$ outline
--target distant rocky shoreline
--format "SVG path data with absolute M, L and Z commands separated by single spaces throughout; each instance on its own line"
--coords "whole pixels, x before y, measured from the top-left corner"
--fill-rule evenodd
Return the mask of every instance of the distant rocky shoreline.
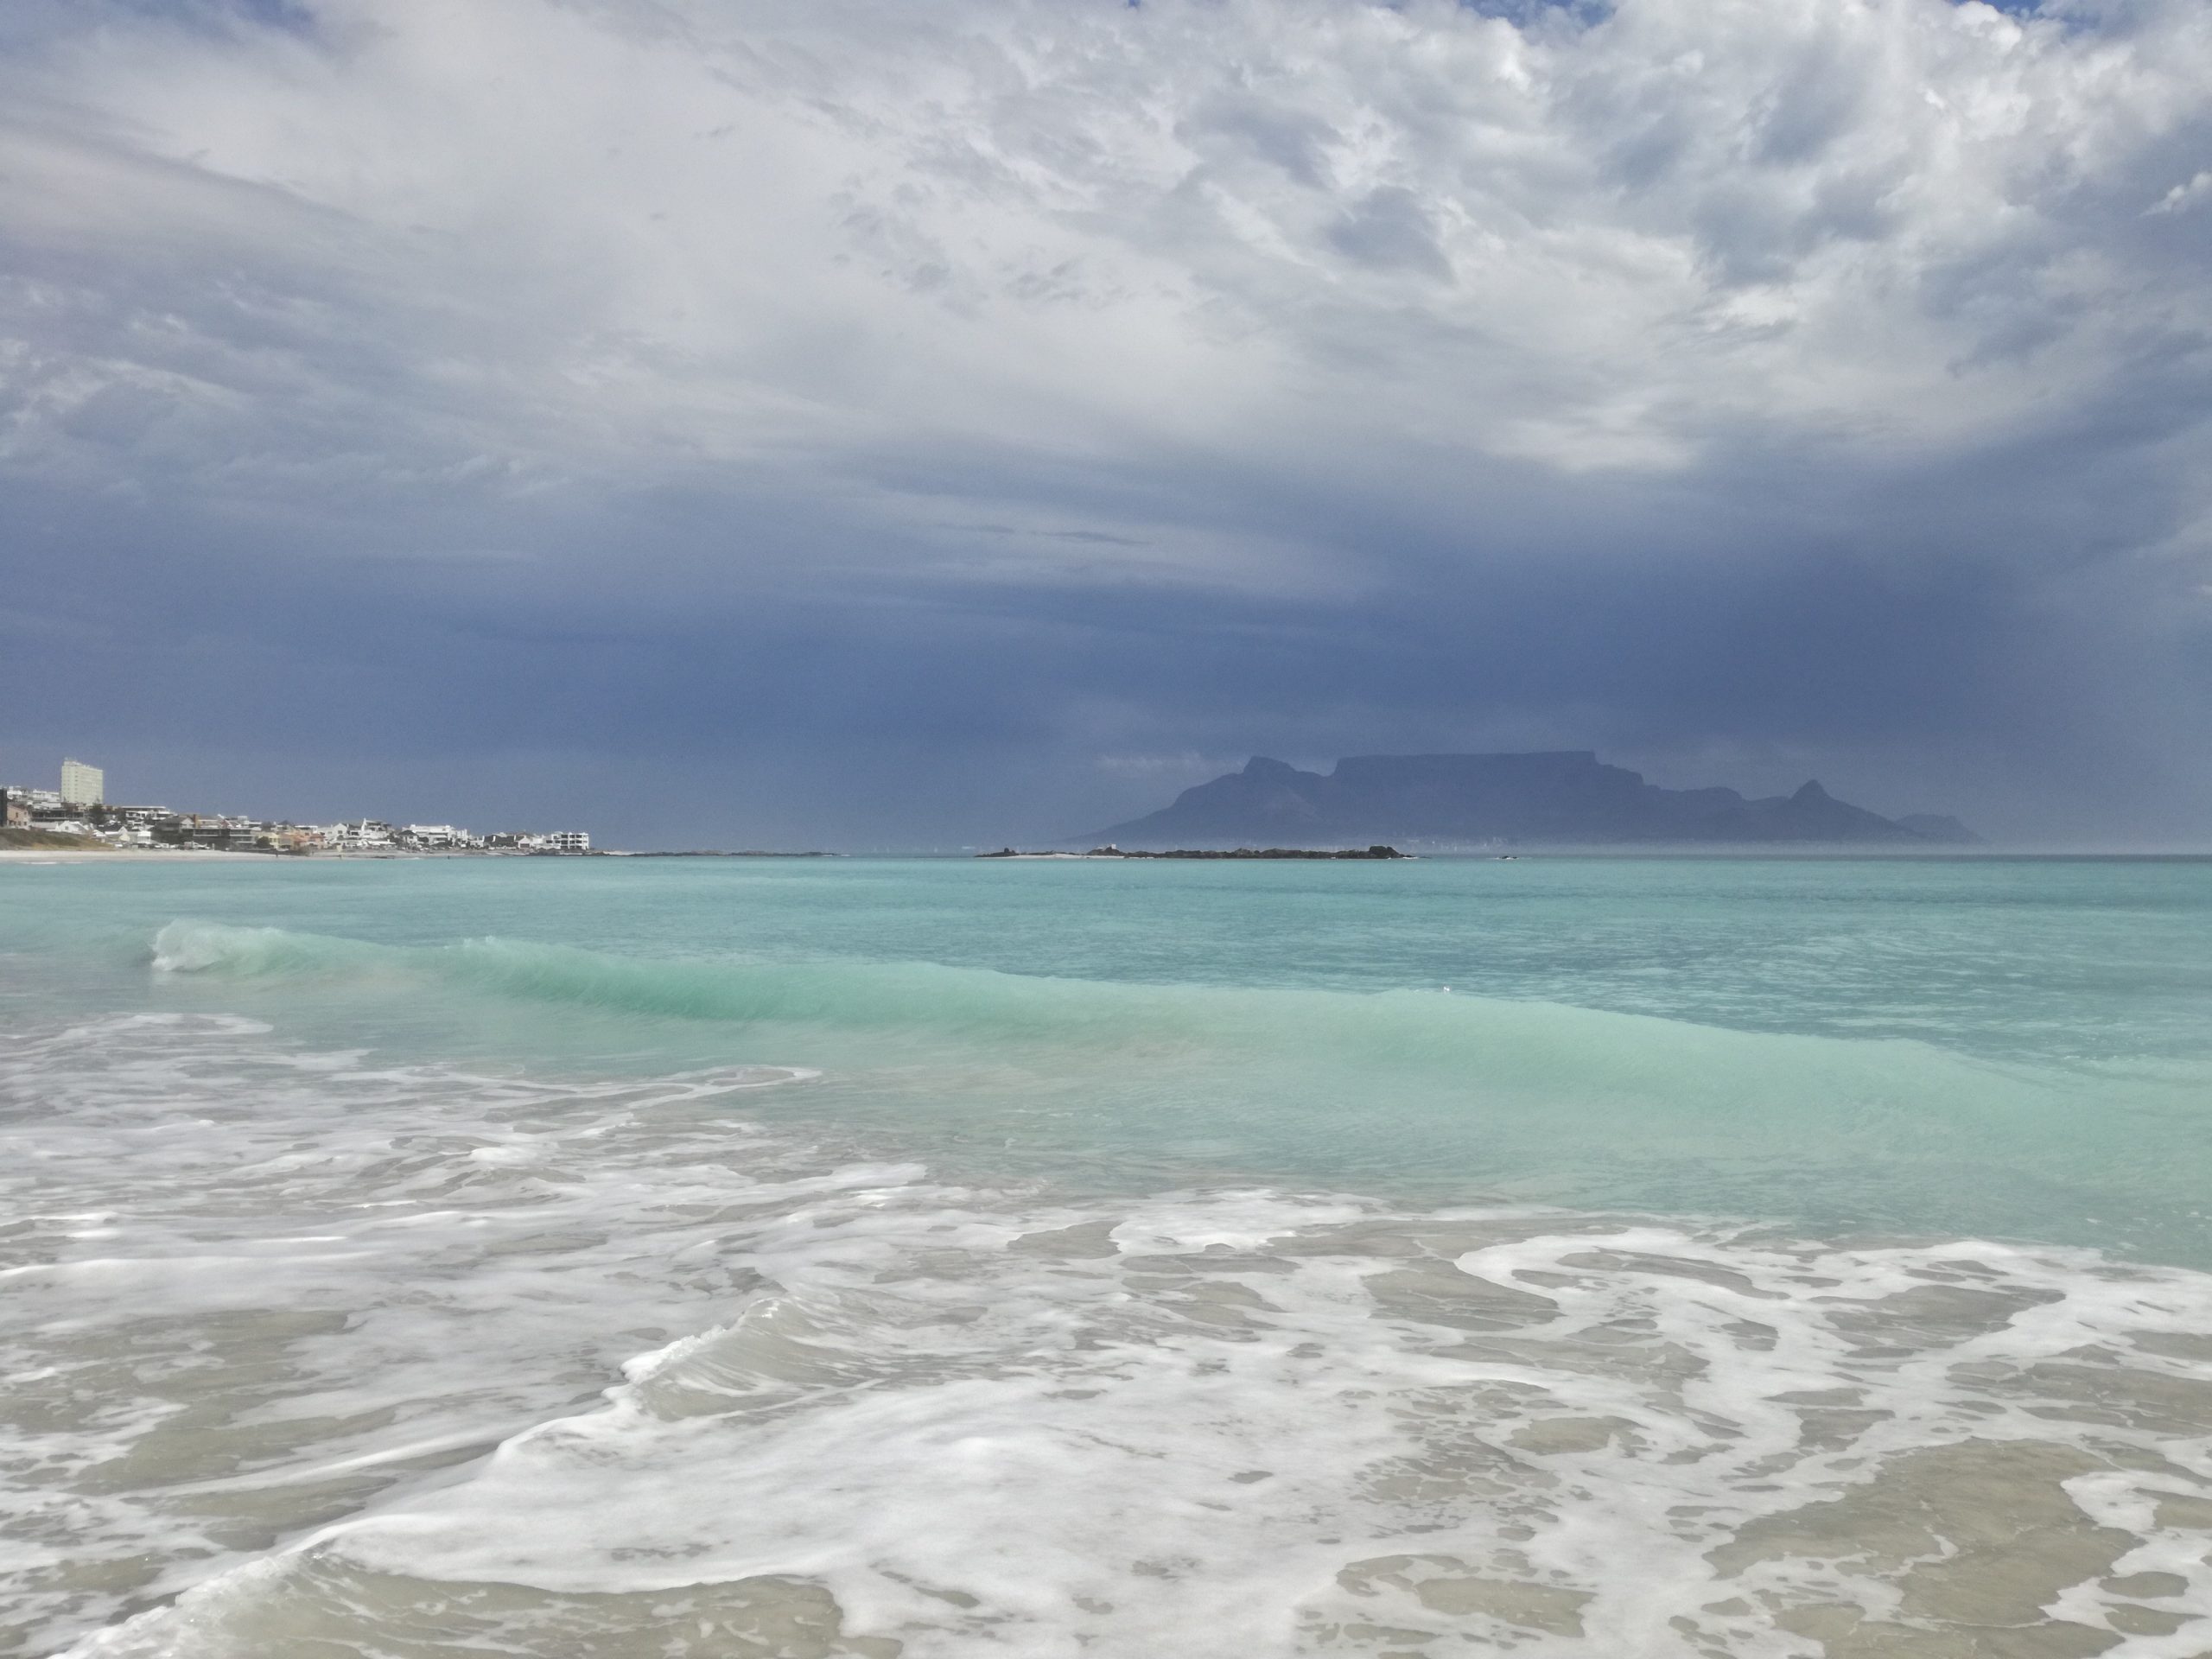
M 734 858 L 741 859 L 810 859 L 845 857 L 844 854 L 817 850 L 796 851 L 697 849 L 629 851 L 601 849 L 597 855 L 636 859 Z
M 1185 849 L 1161 850 L 1124 849 L 1109 844 L 1086 852 L 1022 852 L 1010 847 L 975 855 L 982 859 L 1077 859 L 1193 860 L 1390 861 L 1411 859 L 1414 855 L 1379 843 L 1363 849 L 1313 849 L 1249 847 L 1230 849 Z

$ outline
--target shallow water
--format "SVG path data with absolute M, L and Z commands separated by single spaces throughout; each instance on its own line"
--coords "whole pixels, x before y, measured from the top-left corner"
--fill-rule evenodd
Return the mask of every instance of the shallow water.
M 2212 1649 L 2212 1261 L 2204 1220 L 2212 1033 L 2212 866 L 2188 862 L 1520 861 L 1372 867 L 473 862 L 0 869 L 1 1652 L 210 1656 L 1462 1654 L 2200 1656 Z

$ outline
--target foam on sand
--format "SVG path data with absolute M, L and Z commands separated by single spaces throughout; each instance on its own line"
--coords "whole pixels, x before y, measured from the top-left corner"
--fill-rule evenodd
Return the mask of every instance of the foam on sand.
M 1154 1656 L 1177 1652 L 1751 1656 L 2198 1655 L 2212 1614 L 2212 1276 L 1966 1239 L 1805 1243 L 1722 1224 L 1493 1206 L 1446 1210 L 1251 1187 L 1082 1200 L 1041 1187 L 961 1187 L 849 1146 L 747 1124 L 743 1090 L 795 1076 L 742 1067 L 625 1084 L 481 1074 L 296 1050 L 248 1020 L 144 1015 L 47 1030 L 0 1047 L 9 1238 L 0 1324 L 17 1426 L 5 1454 L 5 1627 L 21 1647 L 91 1656 L 668 1654 Z

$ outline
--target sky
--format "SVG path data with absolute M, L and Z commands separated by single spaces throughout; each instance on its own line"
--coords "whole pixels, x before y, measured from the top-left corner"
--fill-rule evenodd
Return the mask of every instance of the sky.
M 1274 0 L 10 0 L 0 10 L 0 778 L 48 785 L 64 752 L 107 766 L 110 798 L 271 816 L 582 827 L 618 845 L 917 848 L 1080 836 L 1262 753 L 1310 766 L 1358 753 L 1591 747 L 1664 784 L 1785 791 L 1809 778 L 1878 811 L 1955 811 L 1994 840 L 2037 844 L 2212 846 L 2212 12 L 2201 0 L 1639 0 L 1560 5 Z

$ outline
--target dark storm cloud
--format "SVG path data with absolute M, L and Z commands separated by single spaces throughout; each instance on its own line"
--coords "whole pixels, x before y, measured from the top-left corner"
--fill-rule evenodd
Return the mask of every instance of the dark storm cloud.
M 1243 754 L 1593 744 L 1676 783 L 1827 784 L 1887 810 L 1957 809 L 2017 834 L 2197 840 L 2212 817 L 2212 614 L 2203 412 L 2212 406 L 2212 29 L 2199 7 L 2152 3 L 2028 15 L 1915 0 L 1790 7 L 1641 0 L 1605 12 L 1358 5 L 763 5 L 208 3 L 23 10 L 0 37 L 0 645 L 12 672 L 0 772 L 27 752 L 99 749 L 159 794 L 251 791 L 263 810 L 571 817 L 628 837 L 941 842 L 1086 830 Z

